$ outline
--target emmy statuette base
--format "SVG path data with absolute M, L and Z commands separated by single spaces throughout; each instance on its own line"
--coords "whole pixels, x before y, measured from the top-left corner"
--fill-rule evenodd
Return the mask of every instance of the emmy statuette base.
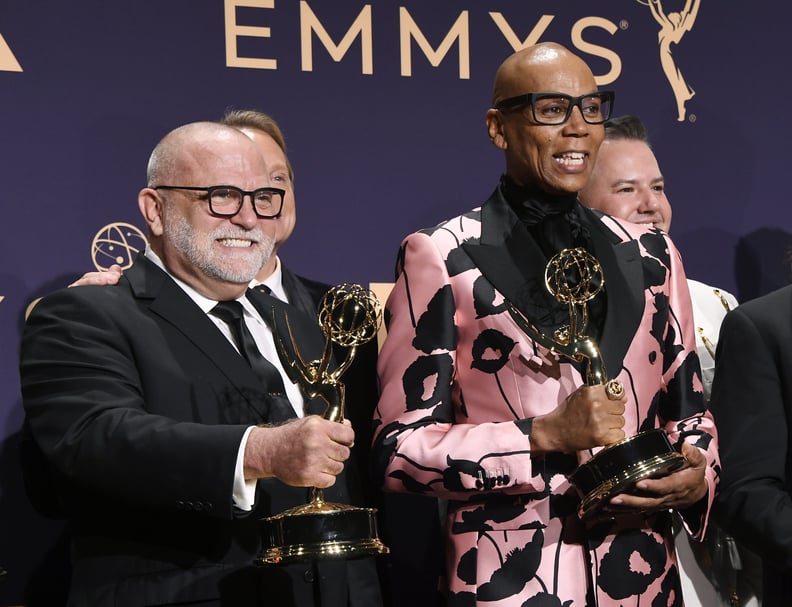
M 328 503 L 315 498 L 312 502 L 264 519 L 262 534 L 264 549 L 255 561 L 260 566 L 294 561 L 333 558 L 348 559 L 386 554 L 390 551 L 378 538 L 376 510 L 371 508 L 362 508 L 341 504 Z
M 577 513 L 581 519 L 589 517 L 596 513 L 607 500 L 618 494 L 626 492 L 639 480 L 650 477 L 661 477 L 676 471 L 687 465 L 687 459 L 673 448 L 668 439 L 666 432 L 662 429 L 654 429 L 622 440 L 601 450 L 593 458 L 579 466 L 569 477 L 570 482 L 575 486 L 582 499 Z

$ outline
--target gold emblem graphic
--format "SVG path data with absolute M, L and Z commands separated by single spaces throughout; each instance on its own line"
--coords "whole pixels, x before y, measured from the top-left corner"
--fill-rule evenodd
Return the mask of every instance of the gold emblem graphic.
M 105 226 L 99 230 L 93 240 L 91 250 L 92 259 L 96 269 L 100 271 L 107 270 L 114 264 L 118 264 L 124 269 L 128 269 L 133 264 L 135 255 L 145 248 L 147 241 L 146 237 L 141 230 L 132 224 L 117 222 Z
M 21 72 L 23 71 L 21 66 L 8 45 L 2 35 L 0 33 L 0 71 L 8 71 Z
M 119 264 L 125 271 L 133 264 L 135 255 L 144 249 L 147 243 L 147 238 L 140 229 L 133 225 L 121 222 L 116 222 L 105 226 L 98 231 L 93 240 L 91 247 L 91 255 L 94 266 L 97 271 L 106 271 L 114 264 Z M 25 319 L 27 319 L 31 311 L 41 298 L 39 297 L 30 302 L 25 311 Z M 4 299 L 0 295 L 0 302 Z
M 678 114 L 677 121 L 684 121 L 686 114 L 686 104 L 696 93 L 685 80 L 673 57 L 671 45 L 678 45 L 685 33 L 692 30 L 700 5 L 700 0 L 686 0 L 683 9 L 678 12 L 674 11 L 666 13 L 660 0 L 635 0 L 639 3 L 649 7 L 652 15 L 661 28 L 658 34 L 658 40 L 661 65 L 675 95 Z

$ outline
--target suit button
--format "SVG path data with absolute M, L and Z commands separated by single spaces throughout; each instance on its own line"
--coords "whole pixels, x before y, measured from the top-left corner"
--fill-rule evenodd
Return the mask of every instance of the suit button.
M 309 569 L 304 572 L 303 578 L 304 577 L 305 582 L 309 583 L 313 583 L 314 581 L 314 575 L 313 570 Z

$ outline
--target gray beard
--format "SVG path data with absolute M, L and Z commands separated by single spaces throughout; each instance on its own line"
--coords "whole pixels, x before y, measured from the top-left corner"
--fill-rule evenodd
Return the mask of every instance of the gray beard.
M 208 277 L 219 280 L 238 284 L 250 282 L 269 259 L 274 249 L 275 241 L 273 237 L 267 236 L 257 229 L 245 232 L 240 229 L 219 228 L 209 233 L 202 233 L 195 230 L 185 217 L 181 216 L 172 221 L 164 220 L 163 224 L 164 234 L 185 257 Z M 252 263 L 248 269 L 241 269 L 227 266 L 216 259 L 211 253 L 214 241 L 220 238 L 241 238 L 248 238 L 252 237 L 260 241 L 256 248 L 260 253 L 260 264 Z

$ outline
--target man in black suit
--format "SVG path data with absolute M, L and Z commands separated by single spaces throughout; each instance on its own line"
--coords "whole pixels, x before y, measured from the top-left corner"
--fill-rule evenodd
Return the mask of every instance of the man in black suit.
M 265 291 L 282 301 L 291 304 L 307 316 L 316 317 L 321 302 L 331 285 L 296 274 L 289 270 L 276 253 L 292 234 L 296 223 L 296 205 L 294 189 L 294 170 L 288 158 L 286 144 L 281 128 L 273 118 L 263 112 L 247 109 L 233 109 L 227 111 L 220 120 L 221 124 L 233 127 L 247 135 L 256 145 L 267 163 L 271 183 L 285 192 L 280 216 L 273 220 L 275 230 L 273 251 L 250 284 L 252 289 L 260 291 L 262 284 Z M 352 501 L 358 505 L 372 506 L 377 504 L 379 492 L 373 488 L 367 473 L 372 432 L 371 418 L 378 396 L 376 373 L 377 344 L 375 339 L 359 347 L 354 361 L 344 374 L 342 380 L 346 387 L 346 415 L 351 421 L 356 434 L 356 443 L 352 455 L 355 465 L 348 471 L 354 476 Z M 71 286 L 107 284 L 116 284 L 123 270 L 119 265 L 113 265 L 108 271 L 86 273 Z M 333 344 L 337 360 L 342 360 L 347 353 Z
M 346 389 L 345 416 L 350 420 L 355 431 L 355 444 L 347 469 L 352 504 L 379 507 L 381 533 L 386 543 L 392 550 L 390 557 L 378 560 L 387 604 L 396 606 L 409 603 L 415 607 L 436 605 L 437 580 L 441 574 L 442 551 L 436 500 L 421 496 L 394 494 L 383 495 L 373 483 L 368 472 L 370 459 L 373 409 L 378 399 L 376 368 L 377 344 L 374 339 L 359 348 L 353 363 L 342 376 Z M 295 178 L 282 131 L 273 117 L 256 110 L 228 110 L 219 122 L 240 130 L 256 144 L 266 160 L 271 183 L 285 191 L 282 212 L 275 222 L 274 248 L 272 253 L 249 285 L 255 291 L 261 284 L 275 297 L 290 304 L 308 316 L 315 317 L 322 299 L 331 285 L 292 273 L 277 254 L 281 245 L 291 236 L 296 223 Z M 115 284 L 121 276 L 122 268 L 114 265 L 109 271 L 87 273 L 73 285 Z M 335 359 L 340 360 L 346 353 L 334 346 Z M 364 564 L 354 564 L 357 569 L 364 568 Z
M 790 437 L 792 421 L 792 286 L 787 286 L 741 305 L 727 314 L 721 326 L 712 392 L 711 407 L 718 429 L 722 468 L 720 490 L 715 502 L 714 514 L 725 529 L 763 558 L 763 607 L 786 607 L 792 604 L 792 444 Z
M 355 575 L 356 562 L 333 561 L 258 568 L 252 565 L 260 547 L 258 519 L 307 502 L 307 487 L 326 487 L 329 501 L 349 501 L 343 469 L 355 436 L 350 425 L 331 422 L 313 414 L 292 385 L 265 385 L 241 355 L 240 335 L 214 310 L 218 301 L 238 302 L 246 325 L 261 348 L 271 343 L 270 312 L 282 304 L 267 295 L 246 296 L 247 286 L 272 254 L 284 190 L 273 187 L 268 167 L 254 143 L 238 130 L 214 123 L 193 123 L 170 132 L 155 148 L 148 166 L 148 186 L 139 193 L 139 206 L 149 229 L 149 247 L 114 287 L 94 286 L 59 291 L 44 298 L 31 313 L 24 333 L 21 354 L 21 377 L 26 419 L 36 442 L 50 465 L 60 509 L 67 515 L 72 536 L 73 574 L 69 600 L 72 605 L 362 605 L 379 604 L 378 590 L 370 577 Z M 324 340 L 314 318 L 287 310 L 298 347 L 307 359 L 319 356 Z M 266 357 L 278 366 L 277 356 Z

